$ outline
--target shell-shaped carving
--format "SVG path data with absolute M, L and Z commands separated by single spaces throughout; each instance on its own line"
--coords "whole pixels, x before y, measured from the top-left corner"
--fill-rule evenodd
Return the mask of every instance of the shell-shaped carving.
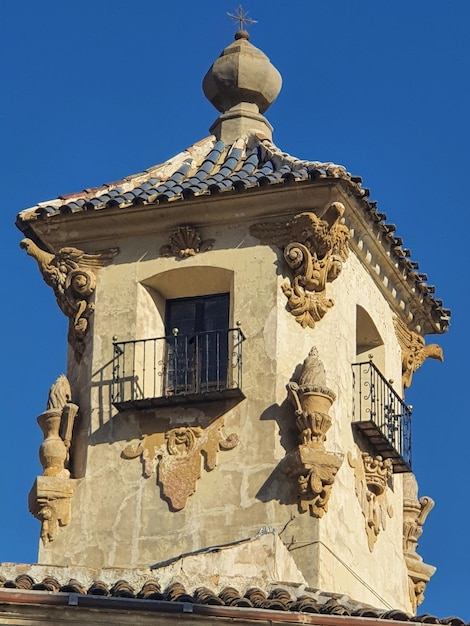
M 168 244 L 161 247 L 160 252 L 161 256 L 175 256 L 181 258 L 185 258 L 196 255 L 197 253 L 207 251 L 211 249 L 214 243 L 214 239 L 209 239 L 202 242 L 200 234 L 197 230 L 189 226 L 182 226 L 170 235 Z

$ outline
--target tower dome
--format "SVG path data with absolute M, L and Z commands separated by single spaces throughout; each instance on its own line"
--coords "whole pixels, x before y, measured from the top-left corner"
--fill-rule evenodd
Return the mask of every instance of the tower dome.
M 245 30 L 239 30 L 235 36 L 235 41 L 224 49 L 203 78 L 203 91 L 208 99 L 222 114 L 209 129 L 219 139 L 229 142 L 249 131 L 259 131 L 271 138 L 273 129 L 263 114 L 275 100 L 281 88 L 282 82 L 281 75 L 264 53 L 249 42 L 249 35 Z

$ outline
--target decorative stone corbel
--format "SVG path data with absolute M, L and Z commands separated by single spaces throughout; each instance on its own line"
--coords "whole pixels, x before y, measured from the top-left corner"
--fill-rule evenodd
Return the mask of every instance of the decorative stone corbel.
M 161 256 L 174 256 L 180 258 L 186 258 L 203 252 L 208 251 L 212 248 L 215 241 L 214 239 L 209 239 L 202 241 L 200 234 L 197 230 L 189 226 L 182 226 L 169 236 L 169 244 L 161 246 L 160 251 Z
M 78 249 L 70 247 L 62 248 L 55 254 L 42 250 L 30 239 L 25 239 L 20 242 L 20 247 L 24 248 L 29 256 L 35 258 L 44 280 L 53 290 L 60 309 L 69 319 L 69 328 L 68 339 L 78 361 L 84 352 L 84 342 L 88 326 L 88 320 L 94 309 L 94 305 L 91 300 L 96 284 L 96 270 L 110 263 L 119 250 L 114 248 L 98 252 L 94 254 L 88 254 Z
M 30 492 L 28 500 L 30 512 L 41 522 L 41 538 L 44 544 L 51 542 L 57 537 L 59 527 L 68 525 L 71 518 L 71 501 L 76 481 L 72 479 L 56 476 L 38 476 Z
M 369 549 L 372 552 L 379 533 L 386 528 L 386 517 L 393 517 L 393 509 L 388 505 L 386 496 L 387 482 L 393 472 L 392 460 L 377 456 L 373 457 L 364 451 L 359 458 L 355 458 L 349 451 L 348 456 L 349 464 L 355 471 L 356 494 L 362 509 L 365 519 L 365 528 L 367 536 Z
M 322 517 L 328 509 L 328 502 L 336 474 L 343 460 L 343 455 L 327 452 L 325 448 L 326 433 L 330 427 L 332 422 L 328 412 L 336 397 L 333 391 L 326 386 L 326 378 L 323 365 L 318 356 L 317 348 L 313 347 L 304 362 L 298 381 L 290 381 L 287 386 L 290 399 L 295 409 L 296 425 L 299 431 L 299 446 L 287 455 L 283 463 L 283 469 L 286 475 L 296 480 L 299 500 L 299 511 L 304 512 L 309 511 L 313 517 Z
M 250 232 L 264 243 L 276 244 L 283 249 L 285 262 L 294 272 L 294 278 L 283 285 L 282 289 L 287 298 L 287 308 L 302 327 L 314 327 L 316 322 L 320 321 L 334 302 L 326 294 L 326 282 L 332 282 L 340 273 L 349 253 L 349 230 L 341 221 L 345 209 L 342 203 L 334 202 L 320 219 L 314 212 L 305 212 L 297 215 L 288 223 L 269 223 L 252 225 Z
M 424 592 L 426 585 L 436 570 L 434 566 L 424 563 L 422 557 L 417 554 L 418 539 L 422 535 L 424 523 L 435 502 L 429 497 L 422 497 L 418 500 L 418 488 L 417 481 L 412 473 L 403 474 L 403 487 L 404 491 L 403 508 L 403 550 L 406 564 L 408 569 L 410 597 L 414 613 L 424 599 Z
M 222 434 L 223 420 L 219 419 L 206 428 L 195 426 L 184 426 L 161 432 L 143 436 L 142 440 L 136 444 L 127 446 L 122 452 L 122 456 L 127 459 L 133 459 L 141 456 L 144 468 L 144 476 L 149 477 L 156 472 L 158 466 L 158 482 L 161 486 L 163 494 L 168 500 L 173 510 L 177 511 L 184 508 L 188 498 L 195 492 L 197 480 L 201 477 L 202 463 L 201 455 L 204 455 L 206 468 L 208 472 L 216 468 L 218 451 L 231 449 L 238 445 L 239 437 L 234 432 L 225 439 Z
M 59 526 L 67 525 L 70 520 L 71 502 L 75 481 L 70 479 L 69 462 L 69 452 L 72 439 L 74 423 L 79 407 L 71 401 L 71 392 L 69 380 L 62 374 L 51 387 L 49 393 L 46 411 L 37 418 L 44 435 L 44 439 L 39 450 L 39 455 L 44 475 L 37 478 L 29 495 L 29 511 L 42 522 L 41 537 L 44 543 L 48 543 L 56 538 Z
M 402 353 L 402 381 L 404 389 L 410 387 L 413 375 L 424 362 L 428 358 L 432 358 L 443 362 L 443 352 L 441 347 L 436 344 L 425 345 L 425 341 L 423 337 L 417 333 L 408 329 L 404 322 L 399 318 L 395 316 L 394 321 L 396 335 L 400 345 Z

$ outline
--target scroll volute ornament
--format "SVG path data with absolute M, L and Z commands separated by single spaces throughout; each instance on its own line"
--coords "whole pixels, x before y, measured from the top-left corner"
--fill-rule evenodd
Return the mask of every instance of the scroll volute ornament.
M 283 285 L 282 289 L 287 298 L 287 308 L 302 327 L 314 327 L 316 322 L 321 320 L 334 303 L 326 294 L 326 285 L 337 278 L 349 253 L 349 230 L 341 221 L 345 208 L 341 202 L 334 202 L 320 219 L 314 212 L 305 212 L 297 215 L 287 223 L 269 223 L 252 225 L 250 233 L 266 243 L 276 244 L 283 249 L 285 262 L 294 272 L 294 278 Z
M 283 464 L 284 472 L 291 478 L 296 479 L 299 507 L 300 512 L 309 511 L 313 517 L 322 517 L 328 509 L 328 503 L 336 475 L 344 456 L 325 451 L 326 434 L 332 422 L 328 412 L 336 397 L 333 391 L 327 387 L 324 367 L 319 358 L 317 349 L 313 347 L 303 364 L 298 381 L 291 380 L 287 386 L 290 399 L 295 409 L 296 425 L 299 432 L 299 446 L 287 455 Z
M 74 351 L 76 357 L 79 361 L 84 351 L 84 342 L 88 327 L 88 320 L 94 309 L 94 304 L 90 301 L 96 286 L 96 270 L 110 263 L 119 250 L 114 248 L 98 252 L 94 254 L 88 254 L 76 248 L 70 247 L 61 248 L 57 253 L 53 254 L 40 248 L 30 239 L 25 239 L 20 242 L 20 247 L 26 250 L 27 254 L 35 259 L 45 282 L 53 289 L 60 309 L 69 319 L 69 327 L 68 340 Z

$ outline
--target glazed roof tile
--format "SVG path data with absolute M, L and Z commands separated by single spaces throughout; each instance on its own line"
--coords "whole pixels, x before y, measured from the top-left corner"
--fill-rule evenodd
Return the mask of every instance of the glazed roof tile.
M 0 575 L 0 589 L 6 589 L 26 591 L 40 591 L 46 594 L 55 593 L 63 593 L 111 598 L 126 598 L 140 600 L 156 600 L 166 602 L 260 609 L 289 612 L 360 617 L 398 621 L 428 623 L 455 626 L 468 626 L 464 620 L 454 616 L 441 619 L 435 616 L 427 614 L 412 616 L 400 610 L 381 610 L 353 601 L 349 597 L 305 588 L 297 598 L 283 586 L 277 586 L 268 591 L 255 587 L 250 587 L 244 593 L 232 587 L 226 587 L 217 593 L 206 587 L 199 587 L 189 592 L 183 584 L 177 581 L 162 589 L 157 578 L 149 578 L 138 590 L 125 580 L 119 580 L 110 585 L 98 580 L 93 581 L 88 587 L 74 578 L 65 583 L 60 583 L 55 577 L 47 577 L 40 581 L 27 574 L 21 574 L 14 580 L 7 580 Z
M 362 178 L 352 175 L 343 167 L 335 164 L 301 160 L 284 153 L 269 140 L 255 133 L 238 139 L 230 146 L 212 136 L 201 141 L 164 163 L 118 181 L 72 194 L 63 195 L 54 200 L 40 203 L 18 214 L 17 223 L 20 230 L 26 231 L 32 222 L 88 211 L 112 210 L 188 200 L 198 197 L 230 192 L 238 193 L 261 186 L 299 184 L 320 179 L 340 179 L 346 184 L 350 192 L 359 202 L 369 223 L 383 232 L 390 245 L 390 254 L 395 263 L 428 302 L 434 317 L 439 323 L 434 332 L 444 332 L 449 324 L 450 310 L 443 307 L 442 302 L 431 295 L 435 292 L 434 286 L 428 285 L 426 275 L 418 272 L 419 264 L 410 260 L 411 252 L 403 246 L 403 240 L 395 235 L 396 225 L 386 223 L 387 215 L 377 210 L 377 201 L 369 200 L 370 190 L 362 186 Z

